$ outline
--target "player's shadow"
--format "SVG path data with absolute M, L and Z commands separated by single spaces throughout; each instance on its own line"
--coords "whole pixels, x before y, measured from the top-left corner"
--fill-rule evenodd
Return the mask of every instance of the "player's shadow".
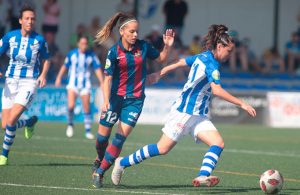
M 211 188 L 204 187 L 200 187 L 198 188 L 191 185 L 121 185 L 116 188 L 121 189 L 144 189 L 152 190 L 157 189 L 176 190 L 179 194 L 182 190 L 182 193 L 185 193 L 186 191 L 195 192 L 199 192 L 200 189 L 201 191 L 201 193 L 216 194 L 236 193 L 238 194 L 240 193 L 255 192 L 255 191 L 259 192 L 262 190 L 261 189 L 257 187 L 251 188 L 244 188 L 230 187 L 226 186 L 226 187 L 219 186 Z

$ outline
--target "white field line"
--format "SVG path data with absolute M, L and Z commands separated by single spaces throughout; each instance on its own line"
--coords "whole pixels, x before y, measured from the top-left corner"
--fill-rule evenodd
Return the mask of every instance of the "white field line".
M 117 190 L 99 189 L 81 188 L 64 187 L 56 186 L 35 185 L 20 184 L 8 183 L 7 183 L 0 183 L 1 186 L 5 186 L 20 187 L 32 188 L 51 189 L 63 190 L 88 191 L 96 191 L 109 192 L 118 193 L 125 194 L 123 193 L 134 194 L 141 194 L 158 195 L 181 195 L 183 194 L 178 194 L 164 193 L 156 192 L 138 191 L 121 190 Z
M 224 151 L 226 153 L 235 153 L 244 154 L 257 155 L 272 156 L 289 157 L 300 158 L 300 154 L 295 153 L 290 151 L 283 151 L 279 152 L 273 151 L 267 151 L 249 150 L 245 150 L 235 149 L 225 148 Z M 73 139 L 67 138 L 51 137 L 37 136 L 36 136 L 31 139 L 43 140 L 56 141 L 76 142 L 83 143 L 91 143 L 91 140 L 80 139 L 72 138 Z M 198 151 L 198 150 L 202 151 L 206 151 L 207 149 L 195 144 L 195 147 L 186 147 L 180 146 L 179 142 L 177 147 L 176 145 L 176 150 L 187 151 Z M 142 146 L 146 145 L 142 143 L 130 142 L 126 142 L 124 143 L 128 146 L 134 147 L 132 148 L 137 149 Z

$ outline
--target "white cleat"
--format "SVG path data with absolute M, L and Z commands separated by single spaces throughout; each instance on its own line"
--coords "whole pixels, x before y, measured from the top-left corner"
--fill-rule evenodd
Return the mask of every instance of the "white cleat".
M 218 177 L 216 176 L 200 176 L 198 177 L 194 179 L 193 179 L 192 183 L 194 187 L 198 187 L 202 186 L 211 187 L 216 186 L 219 182 L 220 181 Z
M 120 165 L 120 161 L 124 158 L 122 157 L 118 157 L 115 161 L 113 170 L 111 175 L 111 179 L 114 185 L 119 185 L 121 180 L 121 178 L 124 172 L 124 167 Z
M 91 140 L 95 139 L 94 135 L 91 133 L 89 132 L 85 134 L 85 136 L 86 138 Z
M 74 132 L 73 127 L 72 125 L 68 125 L 67 129 L 66 130 L 66 136 L 70 138 L 73 137 Z

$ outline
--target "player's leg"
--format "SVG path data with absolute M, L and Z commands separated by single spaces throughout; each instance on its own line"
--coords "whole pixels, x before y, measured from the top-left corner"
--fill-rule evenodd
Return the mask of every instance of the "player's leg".
M 16 123 L 19 118 L 23 112 L 23 111 L 27 108 L 22 105 L 18 104 L 14 104 L 12 108 L 9 116 L 7 121 L 5 134 L 3 143 L 2 154 L 0 158 L 0 165 L 5 165 L 9 162 L 7 162 L 9 153 L 11 147 L 14 142 L 14 139 L 16 135 Z
M 92 117 L 90 109 L 90 93 L 86 93 L 82 95 L 81 94 L 82 106 L 83 104 L 84 118 L 84 123 L 85 133 L 85 137 L 88 139 L 94 139 L 94 135 L 91 132 L 92 121 Z
M 212 123 L 207 120 L 199 124 L 194 132 L 196 137 L 197 138 L 210 147 L 204 156 L 201 167 L 198 173 L 198 175 L 193 181 L 193 185 L 196 187 L 203 186 L 201 185 L 211 187 L 217 185 L 219 182 L 219 178 L 215 176 L 211 176 L 211 174 L 214 169 L 223 150 L 224 146 L 224 142 L 220 134 L 216 129 Z
M 67 93 L 68 101 L 68 116 L 67 114 L 68 125 L 66 131 L 67 138 L 68 137 L 72 137 L 74 133 L 74 122 L 73 124 L 74 112 L 75 104 L 77 95 L 76 91 L 71 89 L 68 89 Z
M 114 167 L 112 173 L 111 178 L 114 185 L 119 185 L 122 176 L 125 168 L 138 164 L 147 159 L 160 155 L 164 155 L 168 153 L 177 143 L 166 135 L 164 134 L 163 134 L 157 144 L 149 144 L 141 148 L 135 152 L 129 155 L 124 157 L 120 157 L 116 159 Z

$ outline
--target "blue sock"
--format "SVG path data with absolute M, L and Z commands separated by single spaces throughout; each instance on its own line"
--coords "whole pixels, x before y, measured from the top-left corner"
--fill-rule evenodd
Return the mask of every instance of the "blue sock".
M 106 149 L 108 145 L 109 141 L 108 141 L 110 136 L 103 136 L 98 133 L 97 136 L 96 145 L 96 149 L 98 157 L 98 158 L 101 162 L 105 154 Z
M 34 121 L 32 117 L 30 117 L 30 118 L 26 120 L 21 120 L 23 119 L 18 120 L 16 124 L 16 128 L 18 129 L 19 128 L 23 128 L 21 127 L 27 126 L 31 127 L 34 123 Z
M 74 109 L 68 109 L 68 116 L 67 114 L 68 121 L 68 125 L 73 126 L 73 121 L 74 113 Z
M 123 158 L 120 163 L 122 167 L 127 167 L 131 166 L 135 164 L 138 164 L 144 160 L 155 156 L 160 155 L 159 152 L 157 145 L 158 144 L 149 144 L 138 150 L 134 153 L 130 155 Z
M 6 128 L 5 136 L 4 137 L 3 146 L 2 155 L 6 157 L 8 157 L 9 152 L 10 148 L 14 141 L 16 130 L 16 126 L 11 126 L 7 125 Z
M 216 165 L 221 154 L 223 150 L 221 147 L 214 145 L 212 146 L 211 146 L 205 155 L 203 160 L 202 165 L 199 172 L 198 171 L 198 176 L 210 176 L 212 172 L 216 166 Z

